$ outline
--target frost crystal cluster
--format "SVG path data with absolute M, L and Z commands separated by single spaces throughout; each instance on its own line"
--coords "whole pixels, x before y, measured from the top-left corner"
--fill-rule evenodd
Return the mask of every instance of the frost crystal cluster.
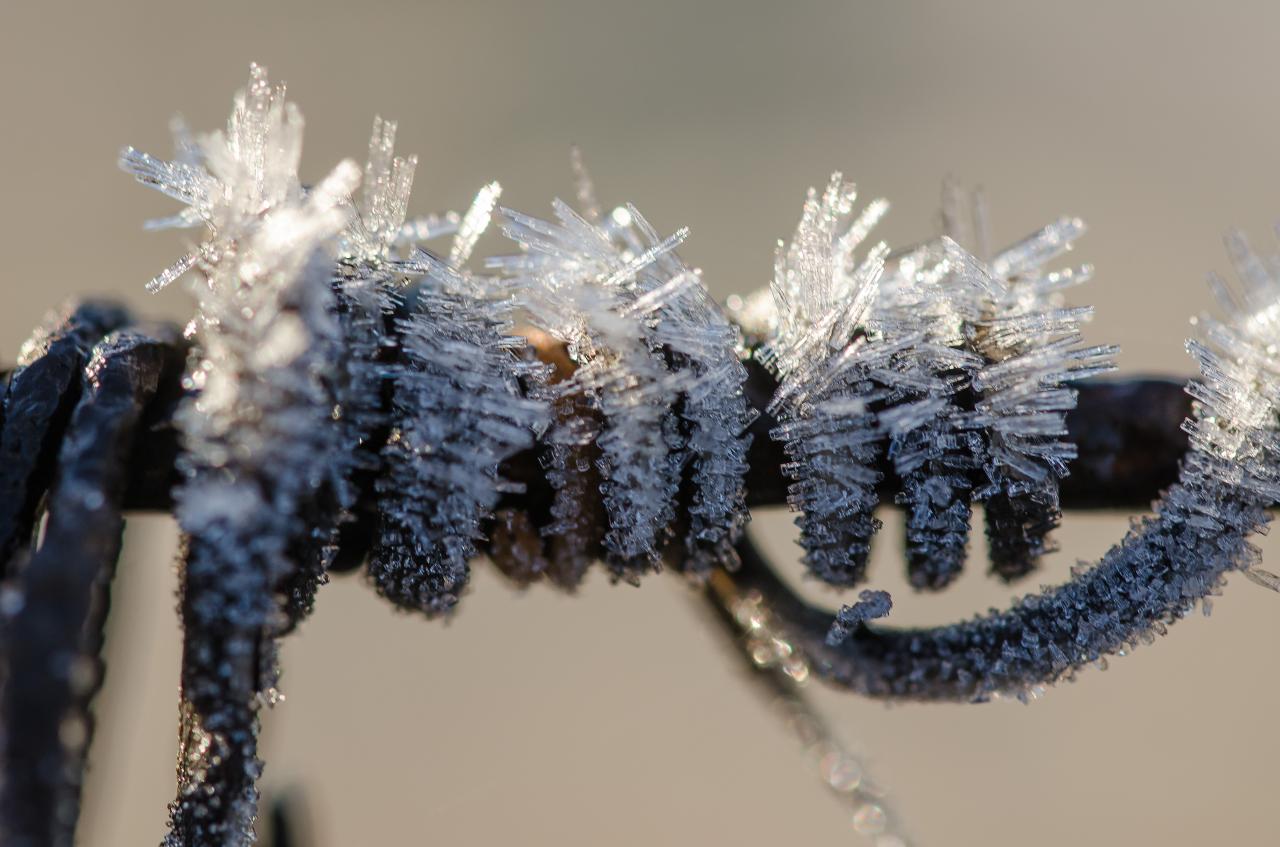
M 517 356 L 525 342 L 508 334 L 511 303 L 488 299 L 488 284 L 423 253 L 419 254 L 425 275 L 405 318 L 400 319 L 401 363 L 396 367 L 391 430 L 383 451 L 388 471 L 377 482 L 379 525 L 368 568 L 380 593 L 402 606 L 432 614 L 450 611 L 469 578 L 468 564 L 482 535 L 482 521 L 490 515 L 501 492 L 523 490 L 499 477 L 501 461 L 531 446 L 546 425 L 549 412 L 541 399 L 522 395 L 521 380 L 536 384 L 545 378 L 540 364 Z
M 872 536 L 880 526 L 873 514 L 886 466 L 897 476 L 898 501 L 908 508 L 905 543 L 910 580 L 917 588 L 943 588 L 959 573 L 966 557 L 972 498 L 987 501 L 995 570 L 1010 577 L 1024 574 L 1046 548 L 1044 536 L 1058 518 L 1057 483 L 1075 449 L 1065 441 L 1065 413 L 1074 406 L 1075 394 L 1065 383 L 1107 370 L 1114 347 L 1081 347 L 1078 325 L 1090 310 L 1063 308 L 1057 300 L 1059 290 L 1087 278 L 1087 272 L 1047 273 L 1042 266 L 1064 252 L 1083 225 L 1066 218 L 985 262 L 962 247 L 955 238 L 985 241 L 982 210 L 971 228 L 960 226 L 953 199 L 944 212 L 948 235 L 893 254 L 879 244 L 859 260 L 855 254 L 888 205 L 876 200 L 855 216 L 855 188 L 836 174 L 824 192 L 810 191 L 794 236 L 777 251 L 771 304 L 757 294 L 742 303 L 738 315 L 765 340 L 755 353 L 777 376 L 780 385 L 768 409 L 780 422 L 772 433 L 788 450 L 791 506 L 797 511 L 807 568 L 825 582 L 845 586 L 862 581 Z
M 986 363 L 972 378 L 976 424 L 988 433 L 982 465 L 989 483 L 982 489 L 992 570 L 1008 579 L 1026 574 L 1050 547 L 1046 536 L 1060 519 L 1057 481 L 1067 475 L 1067 463 L 1076 457 L 1076 447 L 1066 439 L 1066 413 L 1076 405 L 1076 393 L 1068 383 L 1114 369 L 1110 361 L 1118 349 L 1112 346 L 1083 346 L 1080 325 L 1092 317 L 1092 307 L 1063 307 L 1062 291 L 1086 281 L 1093 275 L 1090 265 L 1049 272 L 1045 267 L 1066 253 L 1086 229 L 1080 218 L 1063 217 L 988 259 L 986 254 L 985 213 L 981 198 L 975 194 L 965 203 L 965 193 L 952 183 L 944 188 L 943 226 L 951 237 L 973 244 L 998 284 L 965 331 Z M 966 205 L 973 221 L 964 225 Z
M 893 252 L 868 237 L 889 206 L 879 199 L 858 210 L 855 188 L 837 172 L 823 191 L 810 189 L 792 239 L 777 246 L 772 285 L 723 310 L 677 252 L 688 231 L 664 237 L 629 204 L 604 214 L 576 151 L 579 211 L 556 199 L 548 221 L 498 207 L 498 184 L 484 186 L 467 213 L 408 218 L 416 158 L 395 156 L 396 124 L 376 118 L 364 170 L 346 160 L 311 187 L 299 182 L 302 115 L 257 65 L 224 130 L 196 138 L 176 123 L 177 155 L 167 162 L 127 148 L 121 167 L 184 206 L 151 227 L 203 228 L 201 241 L 149 284 L 154 291 L 186 277 L 195 302 L 183 399 L 174 420 L 181 435 L 181 482 L 172 499 L 184 536 L 181 611 L 185 628 L 178 788 L 165 845 L 248 845 L 255 836 L 258 707 L 276 700 L 276 640 L 304 621 L 329 574 L 365 563 L 369 582 L 396 606 L 434 617 L 451 613 L 468 584 L 471 559 L 485 551 L 521 586 L 542 578 L 572 590 L 599 557 L 615 580 L 633 582 L 668 562 L 719 597 L 754 579 L 751 605 L 778 599 L 770 658 L 876 696 L 965 699 L 1026 692 L 1164 630 L 1236 569 L 1275 589 L 1280 578 L 1260 569 L 1248 539 L 1280 496 L 1280 281 L 1236 234 L 1227 243 L 1242 285 L 1213 282 L 1228 318 L 1204 320 L 1189 348 L 1201 369 L 1180 477 L 1146 518 L 1096 566 L 1005 611 L 930 630 L 897 630 L 871 623 L 890 613 L 889 595 L 869 589 L 835 615 L 808 609 L 763 569 L 745 533 L 749 480 L 773 491 L 752 502 L 786 501 L 795 510 L 808 571 L 840 588 L 864 582 L 879 502 L 889 489 L 906 511 L 906 567 L 915 588 L 940 589 L 955 578 L 966 559 L 972 502 L 984 502 L 992 571 L 1011 580 L 1033 569 L 1060 518 L 1060 483 L 1077 451 L 1066 435 L 1080 380 L 1109 370 L 1115 347 L 1084 345 L 1080 329 L 1091 310 L 1063 304 L 1063 291 L 1089 278 L 1090 269 L 1050 270 L 1085 230 L 1079 219 L 1064 217 L 993 255 L 980 196 L 946 186 L 941 237 Z M 126 320 L 97 306 L 74 312 L 26 351 L 67 389 L 81 342 Z M 15 553 L 38 459 L 23 455 L 0 484 L 16 494 L 0 515 L 0 545 Z M 56 423 L 57 397 L 0 439 L 12 455 Z M 471 270 L 471 257 L 495 216 L 518 251 Z M 3 412 L 23 406 L 8 395 L 39 390 L 21 371 L 10 382 Z M 187 348 L 135 336 L 151 356 Z M 124 349 L 89 369 L 125 371 Z
M 683 468 L 692 465 L 685 547 L 685 568 L 700 574 L 727 560 L 747 518 L 744 485 L 750 416 L 743 389 L 747 373 L 736 355 L 737 333 L 701 283 L 700 274 L 683 263 L 674 251 L 688 231 L 662 239 L 634 207 L 620 207 L 602 220 L 585 172 L 579 172 L 587 218 L 556 199 L 553 223 L 504 209 L 504 232 L 523 249 L 520 254 L 491 260 L 525 296 L 530 324 L 566 346 L 573 372 L 547 386 L 551 403 L 560 411 L 548 439 L 548 476 L 555 490 L 549 533 L 580 538 L 582 475 L 592 472 L 585 448 L 594 440 L 608 527 L 604 539 L 607 562 L 615 576 L 630 579 L 657 566 L 676 519 Z
M 195 352 L 187 380 L 194 393 L 177 416 L 186 449 L 177 512 L 189 548 L 183 573 L 184 709 L 179 796 L 173 805 L 169 843 L 248 843 L 256 806 L 256 707 L 274 696 L 274 639 L 306 616 L 336 551 L 340 524 L 357 519 L 356 482 L 390 457 L 396 470 L 379 489 L 379 528 L 370 571 L 377 587 L 397 602 L 432 613 L 448 610 L 462 588 L 481 522 L 504 489 L 495 470 L 506 457 L 531 444 L 546 415 L 537 401 L 523 399 L 518 380 L 532 370 L 514 351 L 524 343 L 508 335 L 507 309 L 485 286 L 423 253 L 402 257 L 420 239 L 457 231 L 450 262 L 463 263 L 486 224 L 497 187 L 485 190 L 471 215 L 404 223 L 415 160 L 393 157 L 395 124 L 376 121 L 361 200 L 352 200 L 362 177 L 356 164 L 345 161 L 316 186 L 304 188 L 298 178 L 303 122 L 298 110 L 256 65 L 247 90 L 238 96 L 226 131 L 195 140 L 179 127 L 177 158 L 169 163 L 126 149 L 120 163 L 140 181 L 188 204 L 181 213 L 155 226 L 206 226 L 209 235 L 196 249 L 155 278 L 149 287 L 156 291 L 193 270 Z M 419 277 L 416 302 L 403 309 L 406 279 Z M 395 343 L 386 326 L 399 309 Z
M 180 793 L 172 808 L 171 844 L 236 841 L 249 838 L 256 805 L 256 702 L 275 685 L 274 637 L 290 625 L 290 608 L 307 605 L 334 541 L 335 526 L 326 519 L 346 448 L 330 421 L 335 399 L 323 376 L 340 348 L 329 283 L 332 243 L 347 223 L 346 199 L 360 178 L 354 164 L 344 162 L 312 190 L 304 193 L 297 176 L 302 136 L 302 116 L 256 66 L 248 88 L 238 96 L 226 129 L 195 142 L 180 134 L 177 160 L 165 163 L 126 149 L 121 161 L 138 179 L 189 205 L 163 225 L 207 226 L 208 239 L 151 283 L 157 289 L 192 269 L 197 312 L 191 329 L 200 341 L 187 378 L 198 394 L 186 401 L 177 418 L 185 439 L 184 480 L 176 493 L 178 522 L 189 540 L 182 613 L 187 635 L 183 666 L 184 726 Z M 210 782 L 227 790 L 212 792 Z
M 1136 521 L 1127 536 L 1093 565 L 1078 565 L 1071 581 L 1023 598 L 1008 609 L 935 630 L 878 632 L 868 645 L 843 645 L 851 652 L 826 663 L 830 678 L 855 689 L 880 696 L 984 700 L 1000 693 L 1028 697 L 1048 682 L 1072 678 L 1079 668 L 1151 642 L 1200 603 L 1206 614 L 1228 571 L 1239 570 L 1258 583 L 1275 590 L 1280 579 L 1259 567 L 1259 552 L 1247 538 L 1267 528 L 1269 507 L 1280 498 L 1280 363 L 1273 352 L 1280 333 L 1280 281 L 1234 233 L 1227 244 L 1241 284 L 1236 289 L 1214 277 L 1213 285 L 1227 317 L 1223 322 L 1206 316 L 1199 320 L 1199 337 L 1187 343 L 1202 375 L 1188 389 L 1195 399 L 1192 417 L 1184 424 L 1191 441 L 1177 481 L 1155 505 L 1155 515 Z

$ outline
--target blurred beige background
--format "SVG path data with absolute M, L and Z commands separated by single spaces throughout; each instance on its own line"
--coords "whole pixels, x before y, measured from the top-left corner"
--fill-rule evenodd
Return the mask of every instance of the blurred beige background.
M 721 296 L 765 282 L 774 240 L 791 229 L 805 188 L 838 167 L 896 205 L 881 233 L 896 245 L 931 233 L 940 180 L 949 173 L 986 186 L 997 242 L 1008 242 L 1064 211 L 1084 216 L 1093 229 L 1079 250 L 1100 272 L 1082 296 L 1099 307 L 1091 338 L 1121 342 L 1126 371 L 1187 372 L 1182 343 L 1189 315 L 1209 306 L 1202 275 L 1225 265 L 1218 234 L 1237 223 L 1266 246 L 1276 216 L 1280 7 L 1273 4 L 962 3 L 392 2 L 27 3 L 0 2 L 0 162 L 4 163 L 0 226 L 5 293 L 0 311 L 0 358 L 8 362 L 45 309 L 75 291 L 115 295 L 156 316 L 181 317 L 188 306 L 180 289 L 147 298 L 141 286 L 181 249 L 177 236 L 141 232 L 141 220 L 174 208 L 114 169 L 121 144 L 168 154 L 167 118 L 179 110 L 200 130 L 220 124 L 253 59 L 287 82 L 309 121 L 304 170 L 311 178 L 364 147 L 374 113 L 401 120 L 400 150 L 421 155 L 414 212 L 461 207 L 485 180 L 501 180 L 507 204 L 540 213 L 554 194 L 571 194 L 567 147 L 582 145 L 606 202 L 633 201 L 663 230 L 692 226 L 687 253 Z M 301 790 L 321 847 L 383 843 L 586 845 L 856 843 L 844 809 L 821 790 L 788 735 L 740 677 L 694 599 L 675 579 L 653 578 L 637 591 L 596 578 L 579 598 L 515 592 L 481 568 L 456 620 L 446 627 L 392 614 L 356 577 L 327 587 L 315 616 L 284 650 L 286 701 L 267 717 L 265 791 Z M 1280 598 L 1235 578 L 1210 619 L 1187 620 L 1162 641 L 1027 706 L 887 707 L 819 690 L 817 700 L 847 740 L 860 743 L 921 845 L 1277 844 Z M 149 516 L 132 521 L 110 628 L 110 666 L 80 842 L 95 847 L 158 843 L 172 789 L 177 661 L 171 524 Z M 898 590 L 894 618 L 902 624 L 953 620 L 1011 598 L 975 565 L 959 587 L 942 596 L 913 597 L 902 584 L 892 515 L 875 569 L 875 585 Z M 1062 580 L 1074 558 L 1094 558 L 1126 530 L 1125 516 L 1071 516 L 1044 582 Z M 785 515 L 755 522 L 773 550 L 790 556 Z M 1263 546 L 1275 568 L 1280 543 Z

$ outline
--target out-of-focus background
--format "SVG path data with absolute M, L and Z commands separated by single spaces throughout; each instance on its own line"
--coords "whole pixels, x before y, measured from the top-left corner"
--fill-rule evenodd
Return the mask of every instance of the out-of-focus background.
M 4 256 L 0 359 L 9 361 L 46 308 L 79 291 L 120 296 L 152 315 L 180 319 L 189 307 L 181 287 L 146 297 L 142 284 L 182 250 L 181 236 L 143 233 L 140 222 L 175 208 L 115 170 L 116 150 L 126 144 L 167 155 L 167 119 L 178 110 L 199 130 L 220 125 L 253 60 L 287 81 L 308 122 L 304 174 L 314 179 L 344 156 L 362 157 L 374 114 L 400 120 L 400 150 L 421 155 L 413 212 L 463 207 L 484 181 L 501 180 L 506 204 L 536 213 L 572 190 L 567 149 L 582 146 L 605 202 L 633 201 L 664 231 L 691 226 L 686 254 L 722 296 L 766 283 L 774 241 L 793 227 L 804 190 L 838 168 L 895 204 L 881 235 L 896 245 L 932 234 L 940 181 L 949 174 L 986 187 L 997 245 L 1068 211 L 1092 226 L 1079 251 L 1099 272 L 1078 297 L 1099 307 L 1090 339 L 1121 342 L 1125 371 L 1187 373 L 1187 317 L 1210 306 L 1203 274 L 1226 267 L 1218 235 L 1235 223 L 1268 247 L 1280 206 L 1277 178 L 1280 7 L 1275 4 L 583 2 L 162 2 L 61 3 L 9 0 L 0 5 L 0 252 Z M 358 578 L 340 579 L 322 591 L 316 614 L 283 649 L 285 702 L 266 717 L 264 791 L 301 797 L 320 847 L 385 843 L 576 845 L 857 843 L 844 808 L 823 791 L 781 724 L 743 679 L 694 596 L 674 578 L 651 578 L 637 591 L 597 576 L 578 597 L 511 590 L 482 565 L 455 621 L 445 626 L 391 613 Z M 822 690 L 815 699 L 846 739 L 859 743 L 920 845 L 1277 844 L 1280 598 L 1235 577 L 1210 618 L 1184 621 L 1160 642 L 1029 705 L 887 707 Z M 172 789 L 179 642 L 174 609 L 174 528 L 166 518 L 132 520 L 109 629 L 109 668 L 80 839 L 90 847 L 158 843 Z M 888 515 L 873 584 L 896 591 L 898 624 L 950 621 L 1011 599 L 976 562 L 958 587 L 940 596 L 913 596 L 900 576 L 896 516 Z M 1038 580 L 1061 581 L 1074 560 L 1094 558 L 1125 532 L 1127 516 L 1068 516 L 1062 549 Z M 756 531 L 779 557 L 794 557 L 786 515 L 757 515 Z M 1274 568 L 1280 545 L 1262 545 Z

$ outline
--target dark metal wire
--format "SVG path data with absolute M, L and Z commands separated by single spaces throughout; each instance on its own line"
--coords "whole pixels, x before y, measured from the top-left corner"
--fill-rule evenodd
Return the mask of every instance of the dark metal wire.
M 82 772 L 94 725 L 90 704 L 104 677 L 100 653 L 112 582 L 124 525 L 121 507 L 144 412 L 162 382 L 181 373 L 185 356 L 176 333 L 124 330 L 111 335 L 94 349 L 93 360 L 77 385 L 77 400 L 58 453 L 57 475 L 47 499 L 45 537 L 32 554 L 22 550 L 11 564 L 13 609 L 6 609 L 3 638 L 6 678 L 0 706 L 3 718 L 3 772 L 0 784 L 0 840 L 13 845 L 71 844 L 78 814 Z M 63 384 L 60 380 L 47 386 L 51 397 Z M 34 365 L 25 375 L 49 374 L 49 367 L 36 372 Z M 72 352 L 58 363 L 79 357 Z
M 3 427 L 0 437 L 0 579 L 15 553 L 28 542 L 40 502 L 52 480 L 63 431 L 79 396 L 83 369 L 90 351 L 106 334 L 128 322 L 128 312 L 114 303 L 89 302 L 55 317 L 37 332 L 24 349 L 24 361 L 13 370 L 7 385 L 0 421 Z
M 89 704 L 103 677 L 98 655 L 109 581 L 119 552 L 122 510 L 169 511 L 181 444 L 172 417 L 183 397 L 182 372 L 187 349 L 176 328 L 118 336 L 100 347 L 101 361 L 86 372 L 85 365 L 95 342 L 128 320 L 124 310 L 100 303 L 80 307 L 37 337 L 30 356 L 8 378 L 0 424 L 0 562 L 22 602 L 10 612 L 0 635 L 9 674 L 3 697 L 5 787 L 0 795 L 0 831 L 12 836 L 8 843 L 38 846 L 71 843 L 85 748 L 92 725 Z M 1079 405 L 1066 419 L 1079 454 L 1060 493 L 1066 509 L 1142 509 L 1175 479 L 1188 440 L 1180 428 L 1191 407 L 1181 382 L 1156 378 L 1089 383 L 1079 386 Z M 740 546 L 741 568 L 723 576 L 740 591 L 755 591 L 765 598 L 816 676 L 865 694 L 926 699 L 970 699 L 975 692 L 936 670 L 940 644 L 960 638 L 978 663 L 991 661 L 981 647 L 1001 640 L 961 625 L 925 631 L 862 627 L 838 647 L 825 641 L 832 615 L 800 599 L 747 541 Z M 750 507 L 785 504 L 787 488 L 782 447 L 767 435 L 774 423 L 764 412 L 777 384 L 763 367 L 749 361 L 748 398 L 758 411 L 746 482 Z M 184 709 L 183 755 L 199 757 L 206 788 L 236 783 L 253 763 L 252 751 L 230 744 L 210 757 L 205 731 L 197 731 L 190 699 Z M 525 492 L 504 497 L 498 515 L 527 515 L 536 523 L 547 516 L 550 489 L 537 447 L 515 457 L 504 469 L 505 478 L 525 483 Z M 368 505 L 344 531 L 336 572 L 362 563 L 376 516 Z M 239 691 L 226 694 L 237 703 L 257 695 L 260 675 L 254 658 Z M 48 532 L 44 543 L 28 554 L 42 502 L 48 502 Z M 514 523 L 488 536 L 508 543 L 530 527 Z M 598 540 L 607 529 L 597 511 L 583 533 Z M 892 502 L 889 483 L 882 492 L 882 502 Z M 370 488 L 376 474 L 361 482 Z

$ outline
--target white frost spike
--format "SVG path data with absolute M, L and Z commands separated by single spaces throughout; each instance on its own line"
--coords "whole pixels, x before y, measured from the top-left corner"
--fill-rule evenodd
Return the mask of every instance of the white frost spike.
M 1040 556 L 1052 548 L 1046 536 L 1058 522 L 1058 480 L 1066 476 L 1076 448 L 1067 440 L 1066 415 L 1076 404 L 1076 394 L 1068 383 L 1112 370 L 1115 346 L 1083 346 L 1080 326 L 1092 316 L 1091 308 L 1064 308 L 1061 291 L 1088 279 L 1093 271 L 1087 266 L 1065 271 L 1049 271 L 1048 264 L 1068 252 L 1086 229 L 1080 218 L 1063 217 L 993 256 L 989 270 L 1003 288 L 987 300 L 968 331 L 975 349 L 987 362 L 973 377 L 976 424 L 988 430 L 984 467 L 990 483 L 979 495 L 987 499 L 987 527 L 993 570 L 1010 579 L 1031 570 Z M 960 189 L 944 187 L 944 208 L 949 201 Z M 959 227 L 955 215 L 943 215 L 951 228 Z M 975 201 L 973 208 L 981 211 L 984 205 Z M 985 229 L 985 211 L 974 212 L 982 217 Z
M 394 150 L 397 123 L 376 116 L 370 141 L 368 159 L 364 170 L 363 197 L 349 235 L 349 252 L 359 259 L 374 261 L 384 259 L 400 234 L 405 218 L 417 163 L 417 157 L 395 157 Z
M 158 292 L 186 274 L 197 262 L 200 258 L 194 253 L 190 253 L 181 257 L 171 265 L 147 283 L 146 288 L 150 294 Z
M 237 94 L 225 132 L 215 132 L 198 142 L 199 156 L 191 154 L 189 142 L 181 128 L 177 143 L 181 160 L 167 163 L 127 147 L 120 156 L 120 166 L 140 181 L 189 206 L 182 220 L 198 219 L 208 225 L 212 237 L 197 253 L 207 256 L 215 244 L 222 248 L 233 244 L 275 207 L 297 200 L 302 194 L 297 172 L 301 152 L 303 120 L 294 104 L 286 102 L 284 85 L 271 87 L 264 68 L 252 64 L 249 88 Z M 152 287 L 157 289 L 176 278 L 172 269 L 158 276 Z
M 504 211 L 506 233 L 524 249 L 522 254 L 493 261 L 525 294 L 532 324 L 565 343 L 577 367 L 572 377 L 554 386 L 560 404 L 581 394 L 600 411 L 606 427 L 596 440 L 602 452 L 600 471 L 609 524 L 605 544 L 614 574 L 630 579 L 655 564 L 669 534 L 682 466 L 692 460 L 695 489 L 685 568 L 700 575 L 729 556 L 747 518 L 743 485 L 749 416 L 742 387 L 747 373 L 734 354 L 737 334 L 706 291 L 697 272 L 685 265 L 674 251 L 687 232 L 683 229 L 663 240 L 633 207 L 621 207 L 603 221 L 595 211 L 589 221 L 555 200 L 555 223 Z M 562 513 L 561 492 L 573 489 L 572 470 L 564 466 L 577 439 L 560 424 L 551 434 L 553 472 L 549 474 L 557 488 L 556 514 Z M 579 159 L 575 159 L 580 195 L 594 209 L 594 193 Z M 686 398 L 680 415 L 674 405 L 681 394 Z M 679 421 L 682 416 L 689 435 L 681 437 Z
M 758 355 L 780 380 L 769 410 L 780 422 L 770 435 L 783 443 L 791 461 L 784 469 L 793 480 L 788 499 L 798 516 L 806 564 L 811 572 L 832 585 L 851 585 L 863 579 L 872 536 L 880 525 L 873 516 L 880 473 L 875 469 L 885 434 L 877 420 L 877 409 L 906 397 L 905 385 L 917 381 L 911 353 L 926 338 L 920 328 L 900 322 L 890 337 L 872 329 L 871 314 L 888 249 L 881 243 L 859 263 L 855 254 L 888 204 L 877 200 L 861 216 L 853 217 L 856 190 L 836 173 L 822 195 L 810 188 L 793 240 L 777 249 L 773 287 L 776 333 Z
M 478 193 L 467 213 L 462 218 L 449 255 L 449 263 L 455 267 L 461 267 L 467 263 L 477 242 L 483 233 L 488 229 L 494 209 L 501 194 L 501 186 L 496 182 L 492 182 L 482 188 Z
M 520 379 L 542 381 L 542 367 L 518 357 L 524 341 L 508 334 L 510 302 L 494 298 L 488 281 L 466 275 L 422 252 L 413 258 L 426 270 L 409 316 L 399 322 L 403 363 L 394 371 L 393 432 L 383 452 L 389 470 L 378 482 L 380 526 L 368 569 L 378 590 L 394 602 L 430 615 L 451 611 L 468 579 L 468 561 L 475 555 L 481 527 L 503 491 L 521 490 L 498 477 L 500 463 L 529 446 L 547 427 L 549 411 L 544 401 L 524 397 Z
M 556 223 L 544 222 L 504 209 L 504 232 L 521 246 L 523 254 L 490 261 L 512 278 L 512 283 L 525 291 L 531 323 L 564 343 L 577 366 L 572 377 L 554 386 L 560 397 L 582 393 L 601 411 L 606 427 L 596 440 L 602 454 L 599 466 L 609 523 L 605 544 L 614 574 L 634 579 L 637 573 L 655 567 L 672 521 L 680 468 L 673 449 L 679 445 L 673 405 L 682 383 L 648 342 L 645 324 L 639 317 L 625 317 L 622 310 L 634 296 L 634 274 L 646 268 L 631 269 L 633 258 L 620 251 L 605 231 L 589 223 L 557 199 L 554 204 Z
M 850 220 L 856 195 L 856 188 L 835 173 L 822 196 L 810 188 L 801 219 L 789 245 L 780 244 L 775 257 L 775 272 L 772 287 L 779 317 L 776 343 L 770 345 L 779 359 L 776 365 L 780 375 L 814 366 L 835 349 L 842 349 L 855 327 L 864 325 L 876 296 L 887 248 L 878 244 L 860 264 L 855 263 L 855 251 L 860 247 L 873 223 L 888 209 L 884 200 L 872 202 L 862 217 Z
M 332 417 L 336 399 L 323 376 L 339 353 L 338 328 L 332 317 L 333 247 L 346 224 L 360 170 L 351 162 L 342 163 L 310 193 L 304 193 L 296 175 L 304 125 L 296 109 L 255 65 L 248 89 L 238 95 L 225 132 L 209 134 L 193 145 L 179 127 L 179 161 L 166 163 L 127 149 L 120 164 L 143 182 L 190 206 L 171 221 L 206 223 L 207 240 L 155 280 L 159 288 L 193 269 L 198 353 L 187 379 L 201 391 L 184 402 L 175 417 L 183 438 L 182 482 L 175 493 L 177 518 L 192 547 L 184 569 L 184 683 L 191 724 L 189 738 L 201 738 L 201 746 L 181 755 L 183 792 L 171 806 L 171 829 L 165 845 L 193 843 L 248 844 L 256 811 L 256 709 L 274 676 L 274 638 L 305 615 L 335 547 L 336 523 L 316 517 L 334 514 L 333 492 L 341 488 L 350 451 Z
M 1072 249 L 1073 243 L 1085 233 L 1086 226 L 1080 218 L 1062 217 L 991 258 L 991 272 L 1001 279 L 1012 280 L 1022 276 L 1037 277 L 1043 273 L 1044 266 Z

